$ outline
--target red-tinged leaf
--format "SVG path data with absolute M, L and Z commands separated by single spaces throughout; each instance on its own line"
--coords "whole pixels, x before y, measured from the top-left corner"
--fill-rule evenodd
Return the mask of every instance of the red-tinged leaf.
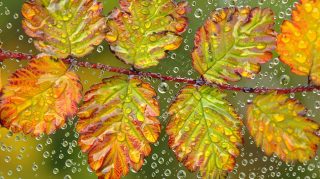
M 106 25 L 105 24 L 106 21 L 102 13 L 103 6 L 102 3 L 95 0 L 29 0 L 23 4 L 22 11 L 23 18 L 22 25 L 27 35 L 35 39 L 34 43 L 37 49 L 48 54 L 61 58 L 64 58 L 70 55 L 77 57 L 81 57 L 89 53 L 93 50 L 95 45 L 99 45 L 104 39 Z
M 241 79 L 241 76 L 249 78 L 260 72 L 260 64 L 266 62 L 272 58 L 272 54 L 271 52 L 275 47 L 274 16 L 270 9 L 251 8 L 224 8 L 213 12 L 212 14 L 201 28 L 200 27 L 196 33 L 195 42 L 195 47 L 192 53 L 193 65 L 196 70 L 204 77 L 206 81 L 221 84 L 225 84 L 229 81 L 237 81 Z
M 189 170 L 194 171 L 199 170 L 203 178 L 225 178 L 227 171 L 231 171 L 234 167 L 235 159 L 239 154 L 237 146 L 242 143 L 242 137 L 240 134 L 241 121 L 239 119 L 232 106 L 225 100 L 226 94 L 219 90 L 208 86 L 197 87 L 189 85 L 185 87 L 181 90 L 174 103 L 170 106 L 169 111 L 171 118 L 166 130 L 169 137 L 169 145 L 177 157 Z
M 281 27 L 281 34 L 278 35 L 277 46 L 277 51 L 280 56 L 280 60 L 291 67 L 291 71 L 299 75 L 305 76 L 309 76 L 310 80 L 316 85 L 320 86 L 320 38 L 318 38 L 320 35 L 319 27 L 320 28 L 319 22 L 320 18 L 320 1 L 312 0 L 301 0 L 300 3 L 296 3 L 296 8 L 292 12 L 292 20 L 290 21 L 288 20 L 284 21 Z
M 172 0 L 160 0 L 162 1 L 150 0 L 146 1 L 142 0 L 120 0 L 120 9 L 115 9 L 109 16 L 107 22 L 107 30 L 106 39 L 109 43 L 112 51 L 114 51 L 115 55 L 128 64 L 130 64 L 137 68 L 146 68 L 157 65 L 160 59 L 163 59 L 166 55 L 166 51 L 170 50 L 174 50 L 178 48 L 182 42 L 182 38 L 180 35 L 187 29 L 187 21 L 186 14 L 188 10 L 188 7 L 186 2 L 177 3 Z
M 320 129 L 318 124 L 305 116 L 306 111 L 305 107 L 296 100 L 292 99 L 289 99 L 288 95 L 273 93 L 260 95 L 255 98 L 252 104 L 249 105 L 247 113 L 248 121 L 247 119 L 248 128 L 257 145 L 261 147 L 267 155 L 271 155 L 273 153 L 277 154 L 283 161 L 293 161 L 297 160 L 303 162 L 308 160 L 316 155 L 317 146 L 320 142 L 320 138 L 316 134 Z
M 14 132 L 18 132 L 22 131 L 26 134 L 38 135 L 43 133 L 50 134 L 64 125 L 67 117 L 72 116 L 77 112 L 77 105 L 81 99 L 82 95 L 81 96 L 82 87 L 78 77 L 74 72 L 68 70 L 67 66 L 60 60 L 56 60 L 49 56 L 38 56 L 30 61 L 27 66 L 16 71 L 8 80 L 8 84 L 4 87 L 0 105 L 0 113 L 1 123 L 6 127 L 10 129 Z
M 102 83 L 92 86 L 90 90 L 85 94 L 84 103 L 78 114 L 79 118 L 77 129 L 80 135 L 79 144 L 83 152 L 88 153 L 88 162 L 90 166 L 100 178 L 108 178 L 117 179 L 128 174 L 130 167 L 137 171 L 141 168 L 145 157 L 148 156 L 151 151 L 150 143 L 156 142 L 160 132 L 160 124 L 157 118 L 159 115 L 159 104 L 155 98 L 156 93 L 150 84 L 144 82 L 137 78 L 126 79 L 121 77 L 111 77 L 113 78 L 104 79 Z

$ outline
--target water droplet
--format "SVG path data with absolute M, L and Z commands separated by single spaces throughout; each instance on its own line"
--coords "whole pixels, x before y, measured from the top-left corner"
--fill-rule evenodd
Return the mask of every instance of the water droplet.
M 280 78 L 280 84 L 283 85 L 288 85 L 290 81 L 290 77 L 287 75 L 282 75 Z
M 203 13 L 202 9 L 198 8 L 197 8 L 194 13 L 194 15 L 196 18 L 200 18 L 203 14 Z
M 179 179 L 183 179 L 186 178 L 186 172 L 183 170 L 179 170 L 177 174 L 177 178 Z
M 101 45 L 100 44 L 97 48 L 97 52 L 100 53 L 104 50 L 104 47 Z
M 166 176 L 170 176 L 171 174 L 171 170 L 170 169 L 166 169 L 164 172 L 165 177 Z
M 174 67 L 173 70 L 174 73 L 178 73 L 179 72 L 179 68 L 178 67 Z
M 315 104 L 315 109 L 320 109 L 320 101 L 316 101 Z
M 40 144 L 39 143 L 36 147 L 37 152 L 38 151 L 42 151 L 43 150 L 43 146 Z
M 54 168 L 53 170 L 53 174 L 58 174 L 59 173 L 59 169 L 58 168 Z
M 161 93 L 167 93 L 165 92 L 169 91 L 169 85 L 165 82 L 161 82 L 158 86 L 158 91 Z
M 6 27 L 9 29 L 11 29 L 12 28 L 12 24 L 10 23 L 8 23 Z
M 33 171 L 37 171 L 38 170 L 38 166 L 34 163 L 33 162 L 32 169 Z

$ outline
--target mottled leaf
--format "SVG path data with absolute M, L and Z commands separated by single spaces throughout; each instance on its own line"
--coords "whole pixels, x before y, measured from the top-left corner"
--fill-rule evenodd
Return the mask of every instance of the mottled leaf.
M 260 63 L 264 63 L 271 59 L 272 55 L 271 51 L 275 48 L 275 33 L 273 29 L 274 21 L 274 17 L 272 11 L 269 9 L 262 9 L 256 8 L 252 9 L 246 8 L 225 8 L 214 11 L 205 23 L 196 33 L 195 42 L 194 40 L 195 47 L 192 53 L 193 65 L 194 67 L 207 81 L 221 84 L 225 84 L 229 81 L 237 81 L 241 79 L 241 76 L 249 78 L 253 76 L 260 71 Z
M 39 56 L 36 58 L 32 59 L 26 67 L 17 70 L 8 80 L 8 84 L 4 87 L 0 105 L 0 116 L 1 122 L 5 127 L 9 128 L 14 132 L 18 132 L 22 131 L 26 134 L 38 135 L 43 133 L 50 134 L 65 124 L 66 118 L 75 114 L 77 110 L 77 105 L 81 99 L 82 95 L 81 94 L 82 88 L 78 76 L 73 72 L 68 70 L 67 66 L 61 61 L 48 56 Z
M 116 179 L 128 174 L 130 167 L 137 172 L 141 168 L 145 157 L 148 156 L 151 151 L 150 143 L 156 142 L 160 132 L 160 124 L 157 118 L 159 115 L 159 105 L 155 98 L 156 94 L 150 84 L 144 82 L 137 78 L 132 78 L 128 79 L 119 77 L 105 78 L 102 83 L 93 86 L 86 94 L 84 98 L 84 103 L 78 114 L 79 118 L 77 129 L 80 135 L 79 144 L 83 152 L 88 153 L 88 162 L 90 166 L 96 173 L 100 177 Z
M 185 2 L 176 3 L 171 0 L 159 0 L 161 1 L 151 0 L 146 1 L 142 0 L 120 0 L 120 9 L 115 9 L 109 16 L 107 22 L 107 30 L 106 39 L 109 43 L 112 51 L 114 51 L 115 55 L 128 64 L 134 65 L 137 68 L 146 68 L 157 65 L 160 59 L 164 58 L 166 55 L 166 51 L 170 50 L 174 50 L 179 47 L 182 41 L 180 34 L 184 32 L 187 26 L 187 19 L 185 15 L 187 11 L 187 3 Z
M 316 85 L 320 86 L 320 38 L 318 38 L 320 35 L 319 26 L 320 18 L 320 1 L 312 0 L 301 0 L 301 3 L 296 3 L 296 8 L 292 12 L 292 20 L 290 21 L 288 20 L 284 21 L 281 27 L 281 34 L 278 35 L 277 46 L 277 52 L 279 53 L 281 61 L 287 64 L 291 67 L 292 72 L 298 74 L 298 75 L 309 76 L 310 80 Z
M 105 33 L 106 21 L 102 13 L 103 5 L 95 0 L 33 0 L 24 3 L 22 9 L 23 20 L 22 25 L 26 33 L 27 34 L 35 39 L 34 43 L 37 49 L 48 54 L 61 58 L 64 58 L 70 55 L 77 57 L 81 57 L 89 53 L 94 49 L 94 45 L 98 45 L 103 41 Z
M 267 155 L 271 155 L 273 153 L 277 154 L 283 161 L 293 161 L 297 160 L 301 162 L 308 160 L 316 155 L 317 146 L 320 141 L 316 133 L 319 129 L 319 125 L 306 117 L 305 115 L 306 111 L 305 107 L 296 100 L 290 99 L 286 94 L 269 93 L 271 94 L 259 95 L 254 99 L 253 103 L 248 106 L 247 117 L 248 129 L 256 142 L 257 146 L 261 146 L 261 147 Z
M 201 175 L 205 178 L 212 178 L 225 176 L 226 172 L 232 170 L 235 163 L 235 159 L 239 154 L 238 145 L 242 143 L 242 137 L 240 134 L 241 121 L 239 119 L 232 106 L 225 100 L 226 94 L 216 88 L 212 88 L 207 86 L 197 87 L 189 85 L 182 89 L 174 102 L 169 109 L 169 113 L 171 116 L 171 120 L 167 127 L 167 133 L 169 136 L 169 146 L 173 150 L 179 161 L 183 162 L 186 167 L 192 171 L 200 170 Z

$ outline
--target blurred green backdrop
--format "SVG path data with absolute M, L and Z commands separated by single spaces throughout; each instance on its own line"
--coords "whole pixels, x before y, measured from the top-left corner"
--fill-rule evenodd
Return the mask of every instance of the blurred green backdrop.
M 78 134 L 73 130 L 77 119 L 69 120 L 68 124 L 51 136 L 42 136 L 35 139 L 21 134 L 13 134 L 4 128 L 0 128 L 0 179 L 10 178 L 75 178 L 79 179 L 96 178 L 95 174 L 88 169 L 86 156 L 82 154 L 77 146 Z M 276 20 L 276 29 L 279 33 L 279 26 L 284 19 L 290 19 L 295 0 L 202 0 L 196 1 L 188 0 L 193 11 L 188 15 L 190 24 L 188 30 L 184 34 L 184 42 L 178 50 L 169 53 L 167 58 L 163 59 L 159 65 L 147 70 L 168 75 L 197 78 L 198 74 L 192 69 L 190 54 L 193 47 L 194 34 L 198 27 L 202 25 L 209 13 L 217 8 L 235 5 L 239 6 L 268 7 L 274 11 Z M 241 154 L 237 159 L 235 170 L 228 177 L 230 178 L 320 178 L 320 162 L 318 157 L 306 163 L 298 163 L 294 164 L 284 163 L 275 156 L 265 156 L 261 149 L 256 147 L 253 141 L 248 135 L 245 127 L 242 132 L 245 137 L 245 143 L 241 150 Z M 148 79 L 155 89 L 159 89 L 158 98 L 161 104 L 161 112 L 162 134 L 158 142 L 154 144 L 152 154 L 146 159 L 143 167 L 139 173 L 130 172 L 125 178 L 160 178 L 186 178 L 191 179 L 198 178 L 197 173 L 190 173 L 178 162 L 167 146 L 167 137 L 164 133 L 164 129 L 169 119 L 166 110 L 178 91 L 184 84 Z M 3 49 L 37 54 L 38 52 L 33 46 L 32 39 L 25 35 L 21 27 L 21 7 L 24 0 L 0 0 L 0 45 Z M 287 66 L 281 63 L 275 54 L 273 59 L 268 63 L 263 65 L 262 72 L 253 79 L 244 79 L 236 84 L 240 86 L 251 86 L 288 87 L 306 84 L 307 78 L 293 75 Z M 109 49 L 108 45 L 105 41 L 90 55 L 80 60 L 103 63 L 115 66 L 131 68 L 115 58 Z M 308 115 L 320 123 L 320 110 L 316 103 L 320 98 L 319 92 L 310 92 L 312 93 L 291 94 L 292 97 L 296 97 L 309 108 Z M 107 72 L 92 69 L 76 68 L 77 72 L 80 76 L 86 90 L 93 84 L 99 82 L 103 78 L 113 75 Z M 229 92 L 229 100 L 240 114 L 241 118 L 245 121 L 245 115 L 246 103 L 252 99 L 255 95 Z M 24 66 L 26 62 L 20 62 L 14 59 L 4 61 L 2 65 L 2 78 L 4 85 L 9 75 L 18 68 Z M 118 0 L 103 0 L 105 15 L 118 6 Z

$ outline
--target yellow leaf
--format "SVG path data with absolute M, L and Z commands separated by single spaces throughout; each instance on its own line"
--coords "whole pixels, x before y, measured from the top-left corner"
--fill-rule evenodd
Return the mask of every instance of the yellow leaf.
M 50 134 L 65 124 L 66 118 L 75 114 L 77 110 L 77 105 L 81 99 L 81 95 L 82 87 L 78 77 L 75 73 L 70 71 L 61 60 L 56 60 L 49 56 L 39 56 L 31 60 L 27 66 L 16 71 L 8 80 L 8 85 L 5 86 L 3 90 L 3 95 L 1 96 L 0 113 L 1 122 L 5 127 L 9 128 L 14 132 L 18 132 L 22 131 L 26 134 L 38 135 L 43 133 Z
M 186 30 L 187 22 L 186 13 L 188 9 L 186 2 L 177 3 L 172 0 L 161 0 L 163 1 L 150 0 L 146 1 L 142 0 L 120 0 L 120 9 L 115 9 L 109 16 L 107 22 L 107 30 L 106 39 L 109 43 L 112 51 L 114 51 L 116 56 L 128 64 L 134 65 L 137 68 L 146 68 L 157 65 L 160 59 L 163 59 L 166 55 L 166 51 L 170 50 L 174 50 L 178 48 L 182 42 L 182 38 L 180 35 Z
M 250 8 L 225 8 L 214 11 L 212 14 L 204 24 L 196 33 L 195 39 L 194 41 L 195 47 L 192 53 L 193 65 L 196 70 L 204 77 L 206 81 L 221 84 L 225 84 L 229 81 L 237 81 L 244 77 L 249 78 L 260 72 L 260 64 L 266 62 L 272 58 L 272 54 L 271 51 L 275 49 L 274 15 L 270 9 Z
M 249 105 L 247 113 L 247 126 L 251 135 L 252 135 L 256 142 L 257 146 L 261 147 L 267 155 L 271 155 L 273 153 L 277 154 L 283 161 L 293 161 L 297 160 L 303 162 L 308 160 L 316 155 L 317 146 L 320 142 L 320 138 L 315 134 L 319 129 L 319 125 L 305 116 L 306 109 L 297 100 L 289 99 L 288 95 L 284 94 L 270 93 L 271 94 L 260 95 L 255 98 L 252 104 Z
M 105 32 L 106 22 L 105 18 L 103 16 L 102 12 L 103 4 L 94 0 L 64 0 L 60 1 L 52 0 L 36 0 L 23 3 L 22 14 L 24 18 L 22 22 L 22 25 L 26 33 L 31 37 L 35 39 L 34 43 L 37 49 L 48 54 L 61 58 L 64 58 L 70 55 L 77 57 L 81 57 L 89 53 L 93 50 L 95 45 L 99 45 L 103 41 Z
M 226 94 L 217 89 L 206 86 L 198 87 L 188 85 L 181 90 L 174 103 L 170 106 L 169 111 L 171 118 L 166 130 L 169 137 L 169 145 L 177 157 L 189 170 L 194 171 L 199 170 L 203 178 L 224 178 L 229 170 L 230 171 L 234 168 L 235 158 L 240 154 L 237 146 L 242 143 L 242 136 L 240 135 L 241 123 L 232 106 L 225 100 Z
M 281 34 L 278 35 L 277 42 L 277 51 L 280 56 L 280 60 L 291 67 L 292 72 L 304 76 L 309 76 L 309 79 L 316 85 L 320 86 L 320 37 L 319 25 L 320 15 L 320 1 L 310 0 L 301 0 L 301 3 L 296 3 L 296 8 L 292 12 L 292 20 L 284 21 L 281 27 Z
M 92 86 L 90 90 L 85 94 L 84 103 L 78 114 L 79 120 L 76 128 L 80 135 L 79 144 L 83 152 L 88 152 L 88 161 L 90 166 L 96 173 L 100 177 L 118 179 L 128 174 L 130 167 L 137 171 L 141 168 L 145 157 L 148 156 L 151 151 L 150 143 L 156 142 L 160 132 L 160 123 L 157 118 L 159 115 L 159 105 L 156 99 L 156 93 L 150 84 L 144 82 L 137 78 L 126 79 L 121 77 L 111 77 L 113 78 L 104 79 L 102 83 Z

